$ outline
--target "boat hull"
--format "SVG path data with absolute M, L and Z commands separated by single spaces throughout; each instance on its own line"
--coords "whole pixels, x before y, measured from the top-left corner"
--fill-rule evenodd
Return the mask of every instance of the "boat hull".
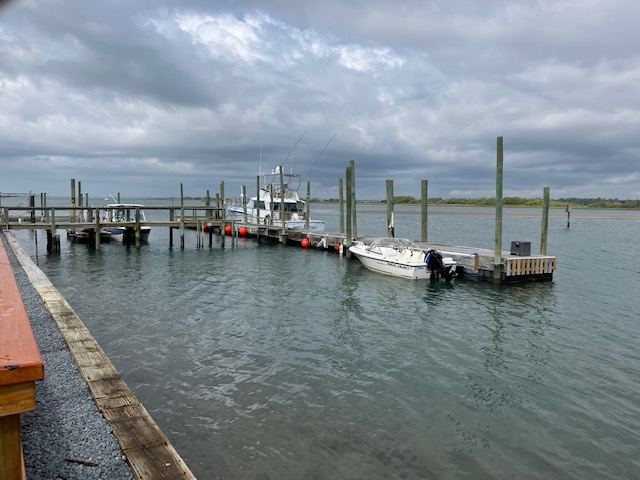
M 422 280 L 431 278 L 431 273 L 424 262 L 417 263 L 409 263 L 373 255 L 365 252 L 361 249 L 353 246 L 349 250 L 355 255 L 365 268 L 375 272 L 387 275 L 414 280 Z
M 306 227 L 306 220 L 303 219 L 299 220 L 289 220 L 285 222 L 285 228 L 289 230 L 302 230 L 316 232 L 324 232 L 325 228 L 325 222 L 323 221 L 311 219 L 309 221 L 309 228 Z M 270 224 L 268 216 L 262 215 L 259 221 L 255 213 L 248 211 L 246 224 L 253 225 L 281 225 L 280 219 L 273 219 Z M 245 219 L 243 207 L 231 207 L 228 209 L 229 219 L 240 222 L 244 222 Z
M 112 241 L 123 243 L 135 243 L 135 231 L 133 228 L 117 227 L 105 227 L 105 230 L 109 231 Z M 140 241 L 144 243 L 148 242 L 148 240 L 150 233 L 150 227 L 141 227 L 140 234 Z

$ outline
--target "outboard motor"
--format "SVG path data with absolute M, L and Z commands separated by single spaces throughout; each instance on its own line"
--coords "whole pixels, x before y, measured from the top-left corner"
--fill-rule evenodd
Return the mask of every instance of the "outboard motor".
M 431 278 L 439 278 L 441 275 L 447 282 L 457 275 L 452 265 L 445 266 L 443 259 L 441 254 L 435 250 L 429 250 L 426 257 L 425 261 L 427 267 L 431 273 Z

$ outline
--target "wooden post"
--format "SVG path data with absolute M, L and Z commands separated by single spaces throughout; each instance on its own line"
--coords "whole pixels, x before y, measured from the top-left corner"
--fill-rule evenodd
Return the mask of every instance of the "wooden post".
M 5 416 L 0 416 L 0 445 L 1 449 L 0 458 L 0 478 L 26 480 L 26 476 L 23 476 L 23 465 L 20 416 L 18 413 Z
M 387 233 L 388 237 L 394 237 L 394 199 L 393 184 L 393 180 L 386 180 L 386 193 L 387 215 Z
M 339 198 L 338 197 L 339 206 L 339 233 L 344 235 L 345 231 L 344 224 L 345 220 L 344 209 L 344 202 L 343 183 L 343 179 L 339 177 L 338 184 L 338 192 Z
M 121 201 L 120 192 L 117 192 L 117 203 L 121 203 Z
M 224 181 L 221 181 L 220 186 L 220 193 L 222 218 L 224 221 L 226 218 L 226 206 L 224 188 Z
M 356 186 L 355 165 L 355 161 L 350 159 L 351 177 L 351 184 L 352 206 L 352 221 L 353 225 L 352 230 L 353 234 L 353 238 L 358 238 L 357 230 L 356 205 L 357 201 L 356 196 Z
M 309 182 L 308 180 L 307 185 L 306 204 L 305 227 L 307 231 L 309 231 L 310 215 L 310 180 Z
M 44 202 L 43 197 L 44 193 L 42 191 L 40 194 L 41 218 L 42 216 L 44 219 L 45 213 L 44 206 Z
M 260 192 L 261 194 L 260 185 L 260 175 L 256 175 L 256 203 L 255 207 L 256 211 L 256 223 L 260 224 L 261 222 L 260 217 L 261 219 L 260 208 Z
M 171 249 L 173 246 L 173 232 L 174 228 L 170 226 L 169 229 L 169 245 Z M 169 221 L 172 222 L 174 221 L 174 210 L 172 207 L 169 211 Z
M 206 216 L 209 221 L 213 218 L 213 214 L 212 210 L 209 209 L 211 205 L 211 201 L 210 194 L 209 190 L 207 189 L 206 193 L 205 204 L 207 208 L 207 210 L 205 216 Z M 212 245 L 213 233 L 213 229 L 212 225 L 207 225 L 208 238 L 209 242 L 209 247 L 213 246 Z
M 59 244 L 56 240 L 57 234 L 57 230 L 55 214 L 55 209 L 51 208 L 50 219 L 51 217 L 51 230 L 52 240 L 53 242 L 51 250 L 55 252 L 59 252 Z
M 140 214 L 140 207 L 136 206 L 135 209 L 135 244 L 136 248 L 140 248 L 141 246 L 141 235 Z
M 279 169 L 280 191 L 280 200 L 281 204 L 280 207 L 281 231 L 282 236 L 281 241 L 282 243 L 286 243 L 284 236 L 286 232 L 285 213 L 285 202 L 283 174 L 283 169 L 281 165 Z
M 497 158 L 496 181 L 496 202 L 495 225 L 494 265 L 493 283 L 498 283 L 501 281 L 502 267 L 502 259 L 501 255 L 502 247 L 502 214 L 503 200 L 502 196 L 503 188 L 503 136 L 497 137 Z
M 180 197 L 181 205 L 180 230 L 180 247 L 183 251 L 185 247 L 185 240 L 184 217 L 184 202 L 183 185 L 181 182 L 180 187 Z
M 274 209 L 274 187 L 272 183 L 269 186 L 269 193 L 271 201 L 270 202 L 270 210 L 269 214 L 270 216 L 269 225 L 273 225 Z
M 540 254 L 543 255 L 547 255 L 547 248 L 548 226 L 549 211 L 550 201 L 550 187 L 544 187 L 543 191 L 543 195 L 544 199 L 543 202 L 542 229 L 541 233 Z
M 100 235 L 101 230 L 100 221 L 99 208 L 95 208 L 95 213 L 95 246 L 96 250 L 100 250 L 101 234 Z
M 49 210 L 45 207 L 47 207 L 47 195 L 45 191 L 43 194 L 43 206 L 45 210 L 44 209 L 45 222 L 48 223 L 49 221 Z
M 247 220 L 247 199 L 246 186 L 242 184 L 242 196 L 243 212 L 244 224 L 248 223 Z
M 352 179 L 350 167 L 347 167 L 346 172 L 345 178 L 346 184 L 345 186 L 346 190 L 346 224 L 346 247 L 350 247 L 352 243 L 353 238 L 352 233 L 352 210 L 351 205 L 352 201 L 351 188 L 351 181 Z
M 421 242 L 428 242 L 428 180 L 422 180 L 421 185 L 421 210 L 422 216 L 421 221 Z
M 75 207 L 76 205 L 76 196 L 75 179 L 71 178 L 71 207 Z M 75 210 L 72 209 L 70 213 L 70 221 L 75 224 Z
M 88 215 L 89 215 L 88 221 L 91 222 L 94 220 L 93 215 L 93 210 L 89 208 L 88 193 L 85 193 L 85 205 L 88 211 Z
M 30 210 L 30 221 L 31 223 L 35 223 L 35 195 L 30 195 L 29 198 L 30 203 L 30 207 L 34 207 Z
M 567 228 L 570 228 L 570 214 L 572 210 L 572 205 L 570 204 L 566 204 L 565 209 L 565 210 L 567 214 Z

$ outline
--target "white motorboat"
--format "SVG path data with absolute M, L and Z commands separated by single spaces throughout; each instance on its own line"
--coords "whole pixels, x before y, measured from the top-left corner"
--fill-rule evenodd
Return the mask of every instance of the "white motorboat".
M 435 250 L 424 250 L 409 239 L 385 237 L 381 238 L 356 240 L 349 249 L 367 269 L 380 273 L 410 279 L 417 280 L 441 277 L 448 281 L 457 275 L 457 262 L 451 258 L 444 258 Z
M 109 223 L 134 222 L 136 209 L 143 206 L 141 204 L 129 203 L 116 203 L 106 205 L 101 212 L 101 221 Z M 135 227 L 132 225 L 112 225 L 103 227 L 109 232 L 113 241 L 125 243 L 135 243 Z M 140 238 L 141 242 L 147 242 L 150 234 L 151 226 L 140 225 Z M 140 222 L 145 222 L 146 218 L 143 210 L 139 208 Z
M 244 205 L 232 205 L 227 210 L 229 219 L 251 224 L 282 226 L 282 222 L 284 218 L 286 230 L 306 230 L 308 209 L 305 201 L 299 198 L 298 189 L 301 182 L 300 175 L 283 172 L 281 164 L 269 173 L 261 175 L 262 179 L 259 195 L 259 199 L 255 196 L 250 198 L 246 203 L 246 219 Z M 324 221 L 308 218 L 308 230 L 322 232 L 325 228 Z M 280 182 L 280 174 L 283 178 L 282 189 Z

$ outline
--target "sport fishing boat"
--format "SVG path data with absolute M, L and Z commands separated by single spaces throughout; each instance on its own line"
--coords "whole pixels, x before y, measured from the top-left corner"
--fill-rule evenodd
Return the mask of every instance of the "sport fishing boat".
M 386 237 L 356 240 L 349 249 L 367 269 L 380 273 L 410 279 L 417 280 L 441 277 L 448 281 L 457 275 L 457 262 L 451 258 L 443 258 L 441 254 L 433 249 L 425 251 L 409 239 Z
M 244 205 L 232 205 L 227 210 L 229 219 L 256 225 L 271 225 L 282 226 L 283 219 L 287 230 L 307 230 L 307 203 L 299 198 L 298 190 L 301 182 L 301 176 L 293 173 L 282 172 L 282 164 L 269 173 L 261 175 L 262 183 L 259 194 L 259 198 L 255 196 L 250 198 L 246 203 L 246 220 Z M 325 222 L 320 220 L 308 218 L 308 230 L 322 232 L 325 228 Z M 281 174 L 283 179 L 281 188 L 280 178 Z
M 101 212 L 101 221 L 111 223 L 130 223 L 135 221 L 135 212 L 137 207 L 142 207 L 142 204 L 128 203 L 116 203 L 106 205 Z M 105 226 L 104 229 L 109 231 L 112 240 L 124 243 L 131 243 L 135 242 L 135 227 L 132 225 L 116 225 L 112 226 Z M 151 226 L 140 225 L 140 238 L 141 242 L 147 242 L 150 234 Z M 143 210 L 140 208 L 140 221 L 145 222 L 146 218 Z

